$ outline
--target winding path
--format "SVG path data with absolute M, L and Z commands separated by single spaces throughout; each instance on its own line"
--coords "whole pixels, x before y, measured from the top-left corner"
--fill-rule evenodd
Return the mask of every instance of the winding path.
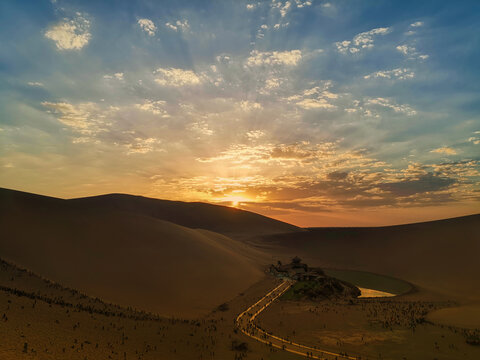
M 273 302 L 290 288 L 294 283 L 294 281 L 288 280 L 284 280 L 282 283 L 268 293 L 262 298 L 239 315 L 236 319 L 236 324 L 244 334 L 256 340 L 271 346 L 277 348 L 312 359 L 327 359 L 335 358 L 339 359 L 358 360 L 359 358 L 320 349 L 316 347 L 311 347 L 299 344 L 286 339 L 281 338 L 270 333 L 258 327 L 254 322 L 255 318 Z

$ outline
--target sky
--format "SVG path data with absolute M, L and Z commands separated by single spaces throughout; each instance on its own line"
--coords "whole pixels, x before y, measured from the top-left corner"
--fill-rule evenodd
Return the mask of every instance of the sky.
M 80 197 L 108 193 L 128 193 L 164 199 L 209 202 L 253 211 L 301 226 L 352 226 L 387 225 L 480 213 L 480 1 L 277 0 L 263 1 L 168 1 L 5 0 L 0 3 L 0 187 L 65 198 Z

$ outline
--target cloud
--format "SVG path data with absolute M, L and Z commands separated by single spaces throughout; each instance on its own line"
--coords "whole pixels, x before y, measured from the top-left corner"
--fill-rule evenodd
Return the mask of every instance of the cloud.
M 54 41 L 58 50 L 78 50 L 87 45 L 91 38 L 90 27 L 90 21 L 86 19 L 82 14 L 78 13 L 74 19 L 65 19 L 61 22 L 49 28 L 45 33 L 45 37 Z
M 351 53 L 352 54 L 359 52 L 363 49 L 370 49 L 374 47 L 374 37 L 380 35 L 385 35 L 391 32 L 391 27 L 385 27 L 383 28 L 376 28 L 369 31 L 360 33 L 355 36 L 351 41 L 347 40 L 335 43 L 337 49 L 340 53 L 345 54 Z
M 214 131 L 211 129 L 206 121 L 196 121 L 187 126 L 190 131 L 196 132 L 202 135 L 210 136 L 214 134 Z
M 240 102 L 240 106 L 243 111 L 250 112 L 256 110 L 260 110 L 263 108 L 261 104 L 257 102 L 248 101 L 248 100 L 246 101 L 242 101 Z
M 327 179 L 330 180 L 337 180 L 335 181 L 345 180 L 347 177 L 349 173 L 344 171 L 335 171 L 328 174 L 327 175 Z
M 27 83 L 29 86 L 36 87 L 44 87 L 44 84 L 40 82 L 29 82 Z
M 334 109 L 337 107 L 336 106 L 329 103 L 326 99 L 322 98 L 317 98 L 319 99 L 304 99 L 296 103 L 299 106 L 305 109 Z
M 103 116 L 99 113 L 101 113 L 96 104 L 90 102 L 75 104 L 76 105 L 66 102 L 43 102 L 42 105 L 50 111 L 57 115 L 60 122 L 81 133 L 86 135 L 90 135 L 100 132 L 104 127 Z
M 188 31 L 190 28 L 188 21 L 189 20 L 178 20 L 174 23 L 172 23 L 168 22 L 164 25 L 168 28 L 175 31 Z
M 198 85 L 202 82 L 202 78 L 196 75 L 196 73 L 191 70 L 185 70 L 177 68 L 159 68 L 153 73 L 157 75 L 154 81 L 161 85 L 168 86 L 178 87 L 185 86 L 191 86 Z
M 162 115 L 163 118 L 167 118 L 171 116 L 166 112 L 165 107 L 166 102 L 161 100 L 155 101 L 149 100 L 145 100 L 143 103 L 134 105 L 136 108 L 146 112 L 149 112 L 155 115 Z
M 282 83 L 283 81 L 284 80 L 279 78 L 273 77 L 270 78 L 266 79 L 265 82 L 263 89 L 262 88 L 263 92 L 267 93 L 275 89 L 278 89 Z
M 382 98 L 380 97 L 378 98 L 369 99 L 366 101 L 366 105 L 382 106 L 383 107 L 389 108 L 393 110 L 398 113 L 404 113 L 409 116 L 413 116 L 417 113 L 415 109 L 414 109 L 408 105 L 404 104 L 397 104 L 391 100 L 386 98 Z
M 403 80 L 410 79 L 415 77 L 415 73 L 411 70 L 407 68 L 396 68 L 396 69 L 385 71 L 378 71 L 365 76 L 364 75 L 364 79 L 377 78 L 394 79 Z
M 403 45 L 399 45 L 395 48 L 404 55 L 409 57 L 411 59 L 415 59 L 415 58 L 423 60 L 429 59 L 429 55 L 424 54 L 420 54 L 416 49 L 415 47 L 409 46 L 405 44 Z
M 387 191 L 394 195 L 403 197 L 415 195 L 421 193 L 433 192 L 445 189 L 454 184 L 457 180 L 450 178 L 438 176 L 431 173 L 427 173 L 414 179 L 408 179 L 396 182 L 390 182 L 377 185 L 381 189 Z
M 323 109 L 332 110 L 338 107 L 334 105 L 329 102 L 338 98 L 337 94 L 333 93 L 328 90 L 331 86 L 331 82 L 325 81 L 322 87 L 317 86 L 309 89 L 304 90 L 301 94 L 288 97 L 287 100 L 296 104 L 296 105 L 305 109 Z
M 160 143 L 159 139 L 153 138 L 144 138 L 146 139 L 139 138 L 135 138 L 134 137 L 133 142 L 124 145 L 127 149 L 127 155 L 136 154 L 144 154 L 149 153 L 155 150 L 156 149 L 156 145 Z
M 142 104 L 126 105 L 119 107 L 108 106 L 91 102 L 87 102 L 74 104 L 64 101 L 62 102 L 43 102 L 42 105 L 46 108 L 48 112 L 54 115 L 60 123 L 66 126 L 72 131 L 71 140 L 72 144 L 85 144 L 102 145 L 103 147 L 110 146 L 117 151 L 118 146 L 125 150 L 125 154 L 128 155 L 136 153 L 143 154 L 158 150 L 157 145 L 161 140 L 154 136 L 152 131 L 148 131 L 139 130 L 138 123 L 148 124 L 139 120 L 145 120 L 145 117 L 137 116 L 140 114 L 131 111 L 137 109 L 157 115 L 161 115 L 167 113 L 161 108 L 163 102 L 146 101 Z M 136 124 L 122 121 L 124 117 L 135 116 Z
M 115 73 L 112 75 L 104 75 L 103 78 L 106 79 L 116 79 L 122 81 L 124 80 L 124 73 L 122 72 L 117 72 L 119 73 Z
M 410 47 L 406 45 L 400 45 L 395 48 L 402 53 L 402 54 L 407 55 L 411 53 L 416 51 L 417 50 L 413 47 Z
M 259 139 L 265 136 L 266 135 L 264 131 L 260 130 L 254 130 L 247 132 L 246 135 L 248 139 L 253 140 Z
M 261 52 L 257 50 L 251 51 L 246 63 L 249 66 L 278 65 L 295 66 L 302 58 L 302 54 L 301 50 L 280 51 L 265 52 Z
M 299 8 L 303 8 L 312 5 L 312 1 L 308 0 L 304 1 L 300 0 L 291 0 L 286 1 L 272 0 L 271 3 L 271 8 L 279 11 L 281 18 L 285 18 L 287 16 L 288 12 L 292 10 L 294 7 Z
M 288 22 L 284 23 L 277 23 L 272 27 L 276 30 L 279 30 L 281 28 L 285 28 L 289 26 L 291 24 Z
M 468 141 L 473 143 L 475 145 L 479 145 L 480 143 L 480 135 L 479 137 L 480 131 L 475 131 L 473 136 L 468 139 Z
M 281 144 L 277 145 L 272 149 L 270 153 L 270 157 L 274 159 L 311 159 L 320 158 L 324 156 L 333 154 L 333 144 L 331 143 L 318 144 L 314 146 L 310 145 L 309 142 L 300 142 L 302 143 L 288 144 Z
M 256 8 L 256 4 L 247 4 L 246 7 L 247 10 L 252 10 Z
M 288 12 L 291 8 L 292 3 L 289 1 L 284 2 L 272 0 L 272 8 L 276 8 L 279 9 L 280 13 L 280 14 L 282 18 L 286 16 Z
M 418 22 L 415 22 L 411 24 L 410 23 L 410 27 L 420 27 L 424 25 L 425 24 L 421 21 L 416 21 Z
M 142 18 L 137 21 L 142 30 L 148 34 L 150 36 L 154 36 L 156 32 L 157 28 L 152 20 L 146 18 Z
M 432 153 L 436 153 L 449 155 L 453 155 L 457 154 L 457 151 L 455 149 L 448 147 L 442 147 L 429 151 Z

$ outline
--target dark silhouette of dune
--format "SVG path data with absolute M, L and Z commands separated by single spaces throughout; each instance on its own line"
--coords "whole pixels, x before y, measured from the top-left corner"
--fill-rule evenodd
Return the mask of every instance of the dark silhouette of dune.
M 232 298 L 262 277 L 264 273 L 258 264 L 263 263 L 264 256 L 241 242 L 208 230 L 195 230 L 148 215 L 148 211 L 119 208 L 97 205 L 101 197 L 89 201 L 63 200 L 3 189 L 0 193 L 0 257 L 15 263 L 62 284 L 122 305 L 129 305 L 167 315 L 193 316 L 213 310 L 217 305 Z M 221 216 L 221 211 L 230 211 L 223 206 L 218 210 L 209 206 L 220 219 L 230 220 L 240 226 L 234 215 L 242 212 Z M 105 196 L 105 200 L 115 199 L 113 203 L 141 199 L 127 196 Z M 266 230 L 267 219 L 259 216 L 262 229 Z M 255 220 L 254 214 L 248 213 L 243 218 Z M 176 202 L 166 202 L 172 209 Z M 249 228 L 249 223 L 244 221 L 243 226 Z
M 480 214 L 462 217 L 421 223 L 384 227 L 362 228 L 311 228 L 304 232 L 272 235 L 255 240 L 255 244 L 267 251 L 285 255 L 294 253 L 317 265 L 335 268 L 346 268 L 376 272 L 401 278 L 442 293 L 461 298 L 480 299 Z
M 85 212 L 96 211 L 104 213 L 118 211 L 141 215 L 171 222 L 185 227 L 203 229 L 242 238 L 253 235 L 282 233 L 302 230 L 293 225 L 254 213 L 230 207 L 197 202 L 189 202 L 162 200 L 125 194 L 111 194 L 66 200 L 0 188 L 0 199 L 3 207 L 23 209 L 27 208 L 40 210 L 44 209 L 49 210 L 64 208 Z
M 217 205 L 158 200 L 129 195 L 115 194 L 68 200 L 59 199 L 0 188 L 0 257 L 67 286 L 121 305 L 130 305 L 146 310 L 168 315 L 195 316 L 207 312 L 241 292 L 264 276 L 263 267 L 276 259 L 286 260 L 297 254 L 312 265 L 325 267 L 363 270 L 401 278 L 417 285 L 460 298 L 480 300 L 480 215 L 414 224 L 373 228 L 317 228 L 303 229 L 253 213 Z

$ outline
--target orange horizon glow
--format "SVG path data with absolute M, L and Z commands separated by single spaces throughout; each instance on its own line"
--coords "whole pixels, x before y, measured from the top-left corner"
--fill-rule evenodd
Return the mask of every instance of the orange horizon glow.
M 207 199 L 160 197 L 147 193 L 141 194 L 130 191 L 81 192 L 74 196 L 70 196 L 54 191 L 42 191 L 22 189 L 12 187 L 9 189 L 32 193 L 40 195 L 66 199 L 95 196 L 107 194 L 120 193 L 147 197 L 161 200 L 209 203 L 215 205 L 221 205 L 252 212 L 300 227 L 373 227 L 390 226 L 438 220 L 480 214 L 480 208 L 476 202 L 465 203 L 452 206 L 393 208 L 384 207 L 361 209 L 333 209 L 329 211 L 312 213 L 303 211 L 276 208 L 266 205 L 268 202 L 264 197 L 259 205 L 254 199 L 236 193 L 208 200 Z

